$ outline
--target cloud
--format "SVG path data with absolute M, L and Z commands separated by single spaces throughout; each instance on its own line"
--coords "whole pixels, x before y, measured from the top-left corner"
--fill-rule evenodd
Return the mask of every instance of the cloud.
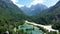
M 43 3 L 43 0 L 35 0 L 30 3 L 33 5 L 35 5 L 39 3 Z
M 43 3 L 43 0 L 32 0 L 32 1 L 29 6 L 26 7 L 32 7 L 30 6 L 35 5 L 39 3 Z M 12 0 L 14 4 L 15 4 L 19 7 L 23 7 L 25 5 L 19 4 L 16 3 L 20 1 L 18 0 Z
M 19 7 L 24 7 L 24 5 L 20 4 L 15 4 Z
M 43 0 L 33 0 L 28 7 L 31 7 L 31 5 L 35 5 L 38 4 L 43 3 Z
M 10 0 L 13 1 L 14 4 L 16 4 L 16 2 L 20 1 L 18 0 Z
M 20 1 L 18 0 L 10 0 L 14 2 L 13 3 L 17 5 L 19 7 L 23 7 L 25 5 L 19 4 L 16 3 Z

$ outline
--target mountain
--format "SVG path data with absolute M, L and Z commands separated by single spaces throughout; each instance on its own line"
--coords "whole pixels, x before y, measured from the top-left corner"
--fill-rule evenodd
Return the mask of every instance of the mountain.
M 44 10 L 38 15 L 32 18 L 33 19 L 28 21 L 32 21 L 36 23 L 45 25 L 48 24 L 46 25 L 51 24 L 53 24 L 60 21 L 60 1 L 58 1 L 55 5 L 45 10 Z
M 60 14 L 60 1 L 58 1 L 55 5 L 49 8 L 43 12 L 42 13 L 43 16 L 46 15 L 44 16 L 49 15 L 55 15 L 56 16 Z
M 36 4 L 38 5 L 33 5 L 29 8 L 25 6 L 21 8 L 23 12 L 30 16 L 38 15 L 41 11 L 47 9 L 47 6 L 46 6 L 42 4 Z
M 29 12 L 30 10 L 31 9 L 25 6 L 23 7 L 21 7 L 21 9 L 25 14 L 30 15 L 32 13 Z
M 8 25 L 12 25 L 17 26 L 18 23 L 20 26 L 20 22 L 21 23 L 24 21 L 25 17 L 25 15 L 20 8 L 15 5 L 11 0 L 0 0 L 0 25 L 2 26 L 3 24 L 3 26 L 7 24 Z
M 0 0 L 0 7 L 2 7 L 9 10 L 14 10 L 15 13 L 15 11 L 19 12 L 23 12 L 10 0 Z

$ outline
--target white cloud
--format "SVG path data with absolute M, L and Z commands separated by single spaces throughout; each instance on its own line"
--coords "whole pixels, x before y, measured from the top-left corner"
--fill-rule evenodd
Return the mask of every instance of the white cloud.
M 35 5 L 39 3 L 39 4 L 44 2 L 42 1 L 44 0 L 33 0 L 28 7 L 31 7 L 31 5 Z
M 20 4 L 15 4 L 19 7 L 24 7 L 24 5 Z
M 14 2 L 13 3 L 17 5 L 19 7 L 23 7 L 25 5 L 19 4 L 16 3 L 20 1 L 18 0 L 10 0 Z
M 39 3 L 43 3 L 43 0 L 33 0 L 28 7 L 32 7 L 30 6 L 35 5 Z M 19 7 L 23 7 L 25 5 L 19 4 L 16 3 L 20 1 L 18 0 L 12 0 L 14 4 L 15 4 Z
M 10 0 L 13 1 L 14 4 L 16 4 L 16 2 L 20 1 L 18 0 Z
M 30 3 L 33 5 L 35 5 L 39 3 L 43 3 L 43 0 L 35 0 Z

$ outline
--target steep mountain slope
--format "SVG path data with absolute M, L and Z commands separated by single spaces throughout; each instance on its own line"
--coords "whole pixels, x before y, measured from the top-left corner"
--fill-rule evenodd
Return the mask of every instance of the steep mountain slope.
M 25 17 L 24 13 L 19 9 L 21 8 L 19 8 L 14 4 L 13 3 L 11 0 L 0 0 L 0 25 L 4 25 L 3 26 L 7 24 L 10 25 L 18 26 L 16 25 L 22 23 L 25 18 Z M 16 22 L 17 22 L 17 23 L 16 24 Z
M 58 1 L 55 5 L 46 10 L 44 10 L 46 11 L 41 13 L 43 14 L 40 14 L 43 19 L 44 20 L 46 24 L 50 24 L 60 21 L 60 1 Z
M 45 13 L 51 13 L 51 14 L 53 13 L 58 14 L 56 13 L 60 13 L 59 10 L 60 12 L 60 8 L 59 4 L 60 6 L 60 1 L 58 2 L 53 6 L 46 10 Z
M 37 15 L 43 10 L 47 9 L 47 6 L 46 6 L 42 4 L 36 4 L 38 5 L 33 5 L 29 8 L 24 6 L 25 7 L 20 8 L 24 11 L 23 12 L 30 16 L 34 16 Z
M 22 12 L 16 5 L 15 6 L 11 0 L 0 0 L 0 7 L 13 11 L 13 9 L 15 13 L 15 11 L 19 12 Z

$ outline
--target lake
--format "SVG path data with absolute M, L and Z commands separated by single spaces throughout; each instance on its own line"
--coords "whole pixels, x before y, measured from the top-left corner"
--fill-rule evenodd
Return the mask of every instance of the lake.
M 43 34 L 43 32 L 36 27 L 33 27 L 35 26 L 25 24 L 25 25 L 20 26 L 20 30 L 21 29 L 25 32 L 27 32 L 27 34 Z

